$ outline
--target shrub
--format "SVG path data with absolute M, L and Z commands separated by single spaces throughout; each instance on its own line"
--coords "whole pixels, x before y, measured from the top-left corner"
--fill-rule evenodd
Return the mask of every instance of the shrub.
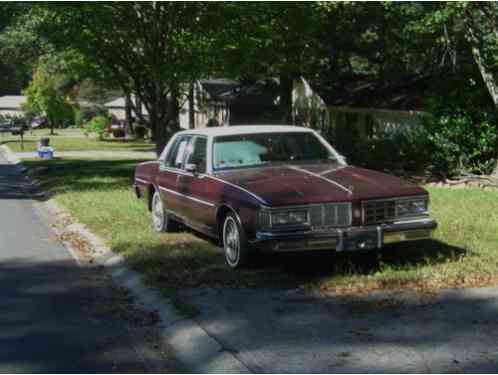
M 108 111 L 105 107 L 98 105 L 91 105 L 93 106 L 88 106 L 77 108 L 75 111 L 75 124 L 80 127 L 84 126 L 85 123 L 87 123 L 97 116 L 103 116 L 108 117 L 109 115 Z
M 494 111 L 479 107 L 467 108 L 459 108 L 443 106 L 437 102 L 432 102 L 429 112 L 424 118 L 424 127 L 425 135 L 429 143 L 429 150 L 432 163 L 435 168 L 451 176 L 467 172 L 483 174 L 491 173 L 496 163 L 497 125 L 497 117 Z
M 87 124 L 86 129 L 86 133 L 89 134 L 93 133 L 97 134 L 99 140 L 103 140 L 105 134 L 108 126 L 109 125 L 111 124 L 111 118 L 106 116 L 100 116 L 102 115 L 93 117 L 91 121 Z
M 428 143 L 421 127 L 413 127 L 406 131 L 391 131 L 376 129 L 375 134 L 371 135 L 350 134 L 346 137 L 342 136 L 338 142 L 333 136 L 327 137 L 336 148 L 347 157 L 348 161 L 353 164 L 379 170 L 390 169 L 388 170 L 399 169 L 407 171 L 415 171 L 425 168 L 429 162 L 429 156 L 427 151 Z

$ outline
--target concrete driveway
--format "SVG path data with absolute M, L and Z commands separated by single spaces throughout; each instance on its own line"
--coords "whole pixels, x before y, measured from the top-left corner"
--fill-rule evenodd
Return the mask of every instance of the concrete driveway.
M 163 367 L 150 369 L 147 359 L 154 344 L 154 331 L 152 322 L 139 312 L 133 310 L 131 303 L 123 292 L 114 288 L 102 272 L 90 267 L 80 268 L 69 252 L 61 244 L 38 214 L 34 206 L 32 187 L 23 176 L 21 168 L 7 163 L 0 157 L 0 373 L 93 373 L 162 371 Z M 156 358 L 154 364 L 160 364 Z
M 463 291 L 446 291 L 435 297 L 419 298 L 409 294 L 392 299 L 379 296 L 370 299 L 346 300 L 335 298 L 314 298 L 297 291 L 227 290 L 202 289 L 183 293 L 183 298 L 200 308 L 198 323 L 229 352 L 233 354 L 253 372 L 272 373 L 406 373 L 461 373 L 496 373 L 498 369 L 498 291 L 494 289 L 479 289 Z

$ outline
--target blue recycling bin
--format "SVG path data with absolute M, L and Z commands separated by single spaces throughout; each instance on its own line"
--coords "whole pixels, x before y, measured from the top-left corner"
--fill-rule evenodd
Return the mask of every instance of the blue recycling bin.
M 43 159 L 52 159 L 54 155 L 54 151 L 52 147 L 39 147 L 38 150 L 38 156 Z

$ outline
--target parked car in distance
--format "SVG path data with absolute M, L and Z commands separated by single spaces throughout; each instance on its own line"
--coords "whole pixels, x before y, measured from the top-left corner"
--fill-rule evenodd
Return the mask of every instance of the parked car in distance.
M 18 122 L 10 119 L 0 123 L 0 133 L 10 133 L 13 135 L 18 135 L 22 132 L 26 130 L 26 126 Z
M 47 120 L 45 117 L 39 116 L 37 116 L 32 119 L 30 126 L 31 129 L 40 129 L 44 128 L 47 124 Z
M 140 164 L 135 168 L 134 187 L 137 197 L 145 199 L 152 214 L 153 228 L 159 232 L 174 231 L 180 223 L 218 240 L 222 243 L 227 264 L 233 268 L 247 265 L 257 251 L 283 252 L 328 251 L 339 252 L 380 249 L 386 244 L 430 238 L 438 223 L 429 217 L 429 195 L 423 188 L 390 175 L 348 165 L 343 157 L 315 131 L 307 128 L 288 126 L 265 126 L 261 125 L 207 128 L 179 132 L 170 140 L 158 160 Z
M 10 133 L 11 131 L 12 125 L 10 121 L 3 121 L 1 122 L 0 123 L 0 133 Z

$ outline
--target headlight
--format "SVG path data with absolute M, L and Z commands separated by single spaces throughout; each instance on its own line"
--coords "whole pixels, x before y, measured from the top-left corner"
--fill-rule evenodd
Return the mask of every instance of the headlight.
M 271 217 L 271 222 L 272 226 L 287 225 L 293 225 L 306 224 L 308 221 L 308 210 L 290 210 L 288 211 L 280 211 L 272 212 Z
M 398 217 L 417 216 L 422 215 L 427 213 L 428 209 L 428 200 L 425 198 L 415 198 L 413 199 L 404 199 L 396 201 L 396 216 Z
M 289 225 L 302 225 L 310 223 L 308 217 L 309 217 L 307 209 L 285 210 L 268 210 L 264 209 L 259 212 L 258 220 L 259 228 L 266 228 L 282 226 Z

